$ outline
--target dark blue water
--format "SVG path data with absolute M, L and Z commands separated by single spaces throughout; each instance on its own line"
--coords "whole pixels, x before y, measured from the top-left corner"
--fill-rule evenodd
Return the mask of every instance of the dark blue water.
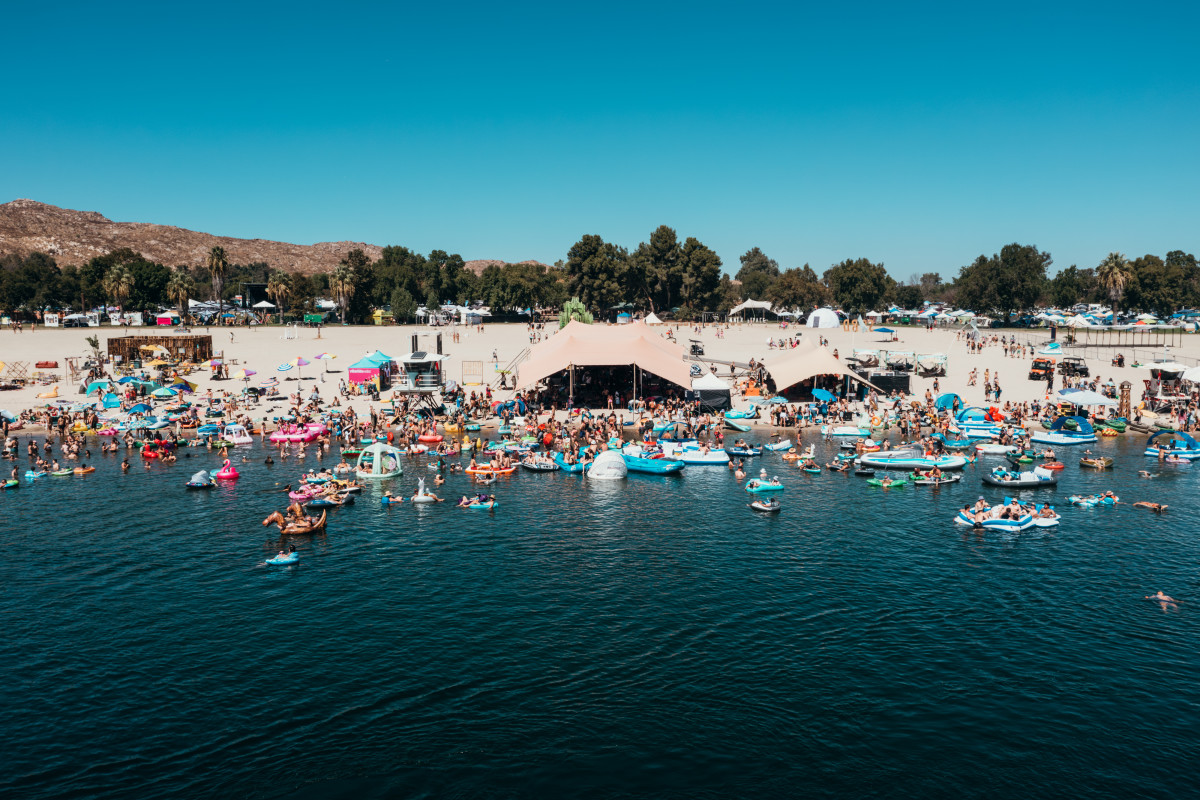
M 804 475 L 771 454 L 759 461 L 788 482 L 781 516 L 757 516 L 727 470 L 689 467 L 682 477 L 635 476 L 616 484 L 589 483 L 574 475 L 521 473 L 495 486 L 502 505 L 492 514 L 449 507 L 381 507 L 370 489 L 354 507 L 335 511 L 326 536 L 297 540 L 303 558 L 297 567 L 263 567 L 279 545 L 259 521 L 286 502 L 277 485 L 297 479 L 296 463 L 263 466 L 257 449 L 240 482 L 209 493 L 185 493 L 181 485 L 194 470 L 217 464 L 207 453 L 123 475 L 110 457 L 89 477 L 44 479 L 0 495 L 7 524 L 0 536 L 0 797 L 555 797 L 585 794 L 667 797 L 795 796 L 1180 797 L 1195 793 L 1200 722 L 1198 588 L 1197 469 L 1154 466 L 1131 437 L 1097 446 L 1118 458 L 1115 473 L 1083 473 L 1069 457 L 1058 497 L 1064 524 L 1018 534 L 980 533 L 951 524 L 956 509 L 980 494 L 999 500 L 971 468 L 955 487 L 880 490 L 843 474 Z M 1126 498 L 1167 501 L 1172 509 L 1162 517 L 1126 508 L 1066 509 L 1067 494 L 1109 488 Z M 1142 597 L 1159 589 L 1185 601 L 1166 612 Z M 411 491 L 425 467 L 416 461 L 392 487 Z M 468 492 L 464 479 L 452 477 L 442 496 Z M 1161 477 L 1136 477 L 1148 465 Z

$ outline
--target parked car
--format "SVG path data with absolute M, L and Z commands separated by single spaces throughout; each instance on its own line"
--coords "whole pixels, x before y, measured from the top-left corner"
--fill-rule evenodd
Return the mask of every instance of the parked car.
M 1064 376 L 1070 376 L 1089 377 L 1089 369 L 1084 361 L 1081 357 L 1068 356 L 1063 358 L 1059 365 L 1059 373 Z
M 1033 359 L 1028 377 L 1029 380 L 1045 381 L 1048 377 L 1054 373 L 1055 359 L 1043 357 Z

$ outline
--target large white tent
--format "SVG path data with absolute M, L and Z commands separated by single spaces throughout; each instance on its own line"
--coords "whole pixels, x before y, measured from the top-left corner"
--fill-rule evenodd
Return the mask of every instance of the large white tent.
M 650 325 L 659 325 L 664 324 L 661 319 L 656 316 L 652 311 L 644 320 L 645 324 Z
M 837 314 L 829 308 L 823 308 L 812 311 L 807 320 L 807 327 L 814 328 L 834 328 L 838 327 L 840 323 Z
M 770 311 L 772 307 L 772 303 L 768 301 L 746 300 L 741 303 L 730 310 L 728 316 L 733 316 L 742 314 L 745 310 L 755 310 Z

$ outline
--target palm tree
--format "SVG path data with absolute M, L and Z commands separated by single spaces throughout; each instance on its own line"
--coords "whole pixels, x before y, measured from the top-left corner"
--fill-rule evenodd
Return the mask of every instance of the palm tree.
M 276 271 L 271 274 L 266 287 L 267 294 L 272 297 L 278 306 L 281 319 L 283 314 L 286 301 L 291 292 L 291 287 L 290 278 L 287 274 L 280 271 Z
M 105 275 L 102 282 L 104 291 L 113 300 L 114 304 L 124 311 L 123 303 L 130 295 L 135 284 L 134 275 L 123 265 L 118 264 L 112 266 Z
M 1097 276 L 1101 285 L 1108 293 L 1115 315 L 1117 302 L 1121 299 L 1132 275 L 1132 271 L 1129 260 L 1121 253 L 1112 251 L 1100 264 L 1097 269 Z
M 181 317 L 186 317 L 189 311 L 188 302 L 194 290 L 194 285 L 188 273 L 181 269 L 172 274 L 166 287 L 166 292 L 171 301 L 178 304 Z
M 353 269 L 345 265 L 339 265 L 330 276 L 330 285 L 334 292 L 340 309 L 341 322 L 345 325 L 345 318 L 346 308 L 355 286 L 355 274 Z
M 223 311 L 223 299 L 222 295 L 225 277 L 228 267 L 227 257 L 223 247 L 213 246 L 207 258 L 206 265 L 210 273 L 214 297 L 219 302 L 219 314 L 218 321 Z

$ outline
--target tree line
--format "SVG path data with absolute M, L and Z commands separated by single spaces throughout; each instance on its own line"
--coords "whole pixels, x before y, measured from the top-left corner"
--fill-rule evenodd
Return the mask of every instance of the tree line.
M 586 234 L 553 266 L 531 263 L 491 265 L 478 276 L 468 269 L 462 256 L 438 249 L 424 255 L 401 246 L 386 246 L 374 261 L 361 250 L 353 250 L 329 272 L 307 275 L 262 263 L 230 264 L 223 248 L 213 247 L 203 264 L 166 267 L 128 249 L 117 249 L 80 265 L 61 266 L 45 253 L 0 258 L 0 308 L 30 314 L 36 309 L 119 307 L 127 311 L 153 312 L 168 305 L 186 309 L 189 299 L 231 300 L 245 284 L 262 284 L 279 310 L 296 314 L 315 311 L 318 298 L 332 299 L 345 322 L 367 322 L 376 308 L 389 309 L 398 321 L 413 319 L 419 305 L 479 302 L 496 309 L 561 307 L 568 298 L 577 298 L 580 306 L 603 320 L 616 308 L 634 308 L 687 320 L 709 312 L 723 314 L 745 299 L 768 300 L 777 308 L 802 310 L 833 304 L 852 314 L 894 306 L 914 310 L 927 301 L 952 304 L 978 312 L 1007 316 L 1043 305 L 1066 307 L 1079 303 L 1107 302 L 1121 311 L 1166 314 L 1200 304 L 1200 267 L 1195 256 L 1179 250 L 1131 259 L 1115 251 L 1094 267 L 1069 266 L 1050 278 L 1051 256 L 1032 245 L 1008 244 L 992 255 L 981 254 L 947 283 L 937 272 L 926 272 L 901 283 L 890 277 L 883 264 L 865 258 L 847 259 L 818 274 L 808 264 L 785 269 L 756 246 L 744 253 L 734 277 L 724 274 L 720 256 L 694 237 L 681 238 L 664 224 L 633 250 Z

